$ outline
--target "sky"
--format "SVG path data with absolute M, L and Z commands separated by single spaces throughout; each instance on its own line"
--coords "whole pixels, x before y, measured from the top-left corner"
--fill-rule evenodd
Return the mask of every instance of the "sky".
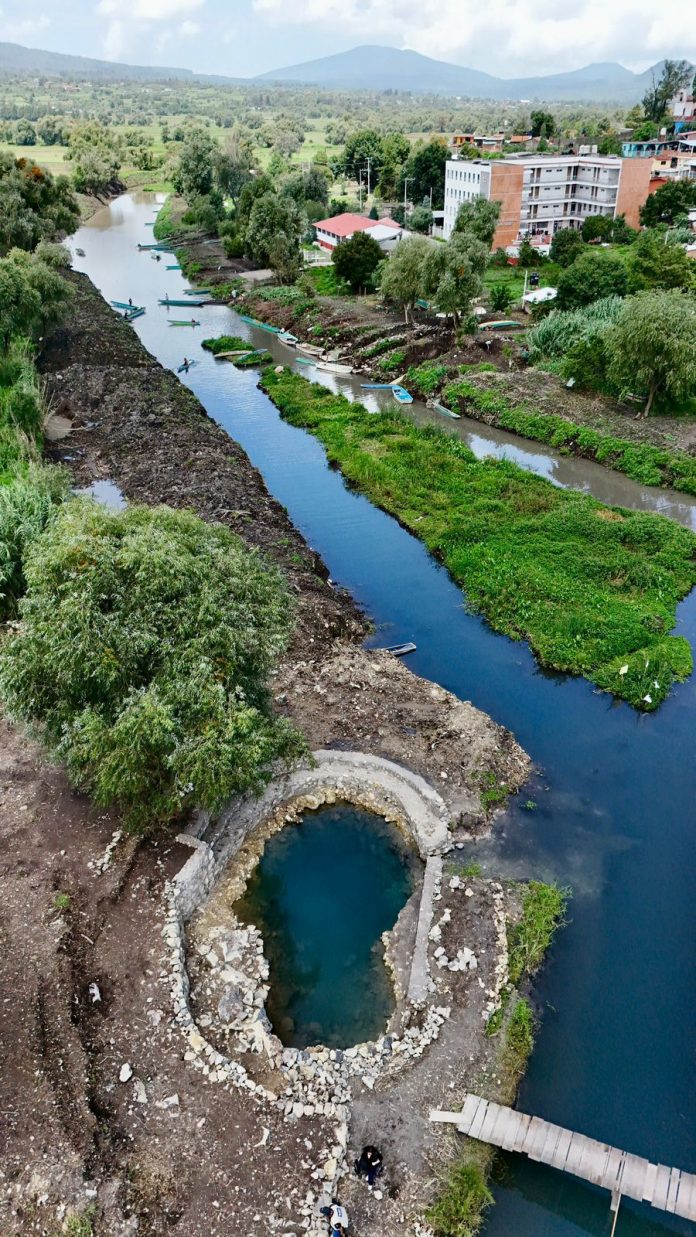
M 573 69 L 591 62 L 617 60 L 637 72 L 666 56 L 696 60 L 696 23 L 685 22 L 687 0 L 578 0 L 454 0 L 0 0 L 0 40 L 57 51 L 138 64 L 163 64 L 190 68 L 195 71 L 245 77 L 344 50 L 362 43 L 389 44 L 503 76 L 535 75 Z

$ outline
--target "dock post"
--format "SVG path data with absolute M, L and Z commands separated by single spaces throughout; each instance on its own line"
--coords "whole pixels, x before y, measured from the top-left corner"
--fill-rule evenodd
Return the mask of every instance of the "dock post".
M 614 1212 L 614 1218 L 610 1237 L 614 1237 L 616 1229 L 620 1205 L 621 1199 L 621 1193 L 618 1191 L 613 1191 L 611 1197 L 610 1210 Z

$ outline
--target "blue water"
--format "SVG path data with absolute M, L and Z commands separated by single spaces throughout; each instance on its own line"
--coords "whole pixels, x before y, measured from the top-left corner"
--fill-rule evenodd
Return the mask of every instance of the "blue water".
M 286 1045 L 302 1047 L 320 1043 L 332 1047 L 347 1047 L 382 1035 L 394 1006 L 393 989 L 384 961 L 383 932 L 391 929 L 412 892 L 419 864 L 416 852 L 406 846 L 395 827 L 379 817 L 344 803 L 306 814 L 300 823 L 287 826 L 269 840 L 242 899 L 234 908 L 241 919 L 260 928 L 270 968 L 270 994 L 265 1006 L 277 1034 Z
M 692 677 L 653 715 L 640 715 L 582 680 L 540 671 L 526 646 L 493 633 L 484 621 L 467 613 L 461 591 L 414 537 L 344 484 L 315 438 L 282 422 L 270 401 L 257 389 L 255 376 L 199 352 L 191 332 L 166 327 L 166 310 L 156 308 L 157 297 L 184 287 L 181 275 L 134 251 L 152 208 L 124 198 L 74 239 L 88 254 L 75 264 L 88 272 L 107 297 L 146 304 L 149 312 L 134 325 L 144 342 L 165 366 L 175 367 L 185 351 L 201 360 L 185 379 L 211 414 L 243 447 L 336 580 L 350 590 L 376 622 L 375 645 L 412 639 L 419 647 L 408 666 L 477 705 L 514 732 L 540 771 L 522 798 L 538 803 L 533 813 L 514 805 L 477 856 L 492 873 L 554 879 L 573 888 L 569 925 L 559 934 L 535 993 L 544 1018 L 518 1103 L 525 1110 L 666 1164 L 696 1171 L 696 865 L 694 851 L 696 788 L 696 685 Z M 505 1176 L 485 1232 L 496 1237 L 608 1233 L 606 1196 L 517 1157 L 503 1157 Z M 617 1233 L 623 1237 L 692 1230 L 691 1226 L 648 1208 L 622 1204 Z M 224 307 L 196 311 L 205 327 L 196 337 L 228 331 L 247 334 L 234 314 Z M 678 631 L 695 644 L 696 593 L 679 606 Z

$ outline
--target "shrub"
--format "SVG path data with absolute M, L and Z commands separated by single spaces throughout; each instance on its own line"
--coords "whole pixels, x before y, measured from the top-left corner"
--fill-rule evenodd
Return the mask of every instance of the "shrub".
M 412 366 L 407 370 L 406 379 L 408 385 L 421 395 L 428 396 L 434 393 L 440 386 L 447 375 L 448 370 L 446 365 L 433 362 L 426 362 L 418 366 Z
M 487 1187 L 482 1170 L 474 1163 L 461 1160 L 452 1164 L 444 1181 L 442 1190 L 437 1200 L 427 1213 L 427 1219 L 439 1237 L 475 1237 L 481 1226 L 485 1210 L 493 1203 L 493 1197 Z
M 576 258 L 574 262 L 562 272 L 557 285 L 558 294 L 557 301 L 559 309 L 567 309 L 582 306 L 608 297 L 625 295 L 628 285 L 628 275 L 625 263 L 619 255 L 611 251 L 590 249 Z
M 215 338 L 208 338 L 202 341 L 202 347 L 206 350 L 211 352 L 215 355 L 225 352 L 231 352 L 247 350 L 251 348 L 250 342 L 242 337 L 227 335 L 223 335 Z
M 524 973 L 532 974 L 537 970 L 549 947 L 556 929 L 563 918 L 568 900 L 568 892 L 553 885 L 532 881 L 525 896 L 521 919 L 510 932 L 508 941 L 509 959 L 509 976 L 511 983 L 517 984 Z
M 53 518 L 59 504 L 68 492 L 68 477 L 62 470 L 39 463 L 32 463 L 16 471 L 16 475 L 0 486 L 0 620 L 16 616 L 18 602 L 25 590 L 24 562 L 29 549 Z
M 90 793 L 100 806 L 117 805 L 130 828 L 145 829 L 167 822 L 195 805 L 214 811 L 234 794 L 263 788 L 275 758 L 297 754 L 303 747 L 298 735 L 271 713 L 267 679 L 291 629 L 289 599 L 279 575 L 224 527 L 207 525 L 190 513 L 162 508 L 111 513 L 82 499 L 65 504 L 42 536 L 32 543 L 25 565 L 28 590 L 21 607 L 21 631 L 5 642 L 0 657 L 0 685 L 11 712 L 32 723 L 67 770 L 74 785 Z
M 528 338 L 530 360 L 535 361 L 552 359 L 564 356 L 578 341 L 601 333 L 618 319 L 623 303 L 619 296 L 610 296 L 598 300 L 587 306 L 568 311 L 554 310 L 531 331 Z
M 490 294 L 490 305 L 491 309 L 497 312 L 504 312 L 511 303 L 513 298 L 509 286 L 504 284 L 496 284 L 491 287 Z

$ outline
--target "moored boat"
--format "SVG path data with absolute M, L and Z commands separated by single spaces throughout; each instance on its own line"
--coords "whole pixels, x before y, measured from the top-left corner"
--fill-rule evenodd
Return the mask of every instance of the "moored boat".
M 413 398 L 409 392 L 404 388 L 398 385 L 392 386 L 392 394 L 397 403 L 404 405 L 413 403 Z
M 348 365 L 335 362 L 316 361 L 316 368 L 322 371 L 338 375 L 348 375 L 353 373 L 352 367 Z
M 427 406 L 447 417 L 453 419 L 461 419 L 460 414 L 448 408 L 444 405 L 434 400 L 427 401 Z

